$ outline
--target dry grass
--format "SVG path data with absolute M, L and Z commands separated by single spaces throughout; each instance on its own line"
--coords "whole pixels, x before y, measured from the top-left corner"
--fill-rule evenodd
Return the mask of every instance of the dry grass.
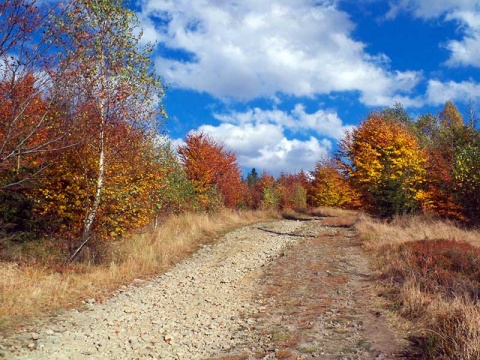
M 322 220 L 321 223 L 323 226 L 338 227 L 344 227 L 348 228 L 354 226 L 358 219 L 358 216 L 341 216 L 339 217 L 329 217 Z
M 480 231 L 463 229 L 452 223 L 425 217 L 399 217 L 390 222 L 375 220 L 363 215 L 355 226 L 366 248 L 376 255 L 379 272 L 379 278 L 383 280 L 389 290 L 388 294 L 402 315 L 416 323 L 412 340 L 423 359 L 480 359 L 480 311 L 478 295 L 480 280 L 477 275 L 480 258 L 479 252 L 480 244 Z
M 211 215 L 203 214 L 184 214 L 168 218 L 164 223 L 151 233 L 136 235 L 118 242 L 112 243 L 103 248 L 102 264 L 97 265 L 77 264 L 67 268 L 58 267 L 56 270 L 45 266 L 31 265 L 22 265 L 0 262 L 0 331 L 11 329 L 23 321 L 27 321 L 35 317 L 44 316 L 61 308 L 76 306 L 80 305 L 82 300 L 93 297 L 97 299 L 108 297 L 111 291 L 123 284 L 127 284 L 136 278 L 145 278 L 164 271 L 196 250 L 200 244 L 213 242 L 223 233 L 236 227 L 276 218 L 276 214 L 269 212 L 240 212 L 225 210 Z
M 412 217 L 410 216 L 398 217 L 389 222 L 372 218 L 361 213 L 355 227 L 359 232 L 365 246 L 370 249 L 377 249 L 384 245 L 400 244 L 405 242 L 429 239 L 446 239 L 469 242 L 476 246 L 480 246 L 480 230 L 467 230 L 447 221 L 421 216 Z
M 350 227 L 356 222 L 359 213 L 355 211 L 329 207 L 318 207 L 318 208 L 299 210 L 290 209 L 284 210 L 281 214 L 283 218 L 291 220 L 296 220 L 305 221 L 312 220 L 312 218 L 317 218 L 319 217 L 324 218 L 322 222 L 325 226 Z
M 327 217 L 336 217 L 353 216 L 353 217 L 357 216 L 358 212 L 351 210 L 347 210 L 338 208 L 328 207 L 319 207 L 314 209 L 309 211 L 309 212 L 312 216 Z

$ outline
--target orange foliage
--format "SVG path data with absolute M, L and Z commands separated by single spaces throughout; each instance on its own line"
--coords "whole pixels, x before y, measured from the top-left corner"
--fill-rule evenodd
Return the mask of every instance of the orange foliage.
M 357 129 L 347 133 L 346 137 L 341 141 L 339 154 L 340 164 L 355 188 L 361 191 L 363 206 L 383 216 L 412 211 L 420 203 L 427 201 L 423 186 L 425 179 L 424 164 L 426 160 L 426 154 L 421 149 L 415 137 L 404 124 L 396 121 L 386 120 L 380 115 L 373 113 Z
M 313 179 L 308 188 L 307 196 L 308 204 L 315 207 L 322 206 L 349 208 L 355 208 L 359 207 L 359 196 L 354 190 L 346 178 L 340 173 L 337 164 L 331 159 L 326 159 L 318 162 L 316 165 L 315 171 L 312 173 Z
M 297 174 L 289 174 L 287 175 L 282 173 L 279 177 L 277 181 L 276 191 L 277 191 L 280 209 L 301 209 L 306 207 L 306 201 L 308 181 L 306 174 L 303 171 Z
M 438 150 L 439 149 L 428 149 L 428 160 L 426 163 L 427 178 L 426 189 L 428 201 L 425 201 L 422 206 L 424 212 L 433 214 L 452 219 L 462 220 L 462 221 L 467 219 L 462 215 L 463 210 L 461 206 L 455 202 L 452 181 L 452 166 Z
M 107 132 L 108 139 L 113 146 L 107 155 L 108 166 L 102 203 L 98 210 L 97 219 L 94 225 L 94 231 L 97 236 L 103 239 L 117 238 L 129 230 L 147 225 L 153 218 L 161 191 L 163 173 L 155 161 L 153 144 L 143 133 L 119 122 L 109 126 Z M 92 204 L 92 193 L 94 193 L 98 158 L 96 150 L 97 144 L 94 138 L 87 142 L 79 142 L 77 146 L 64 151 L 57 161 L 45 170 L 38 182 L 38 186 L 31 194 L 37 199 L 35 210 L 38 215 L 49 220 L 49 231 L 67 240 L 70 245 L 82 234 L 85 212 Z
M 463 126 L 463 118 L 459 112 L 456 106 L 453 102 L 447 100 L 443 109 L 440 113 L 440 122 L 441 126 L 446 127 L 456 127 Z
M 240 202 L 242 193 L 242 185 L 240 172 L 235 154 L 233 152 L 225 150 L 223 146 L 207 135 L 201 132 L 197 133 L 192 133 L 187 136 L 185 146 L 179 146 L 178 151 L 188 177 L 192 183 L 198 196 L 201 207 L 208 210 L 213 204 L 214 200 L 211 196 L 217 189 L 222 196 L 224 204 L 229 207 L 235 207 Z
M 0 82 L 0 171 L 15 171 L 19 176 L 21 170 L 28 168 L 35 168 L 41 165 L 43 157 L 41 155 L 52 149 L 59 137 L 58 125 L 52 115 L 48 113 L 49 108 L 47 103 L 42 97 L 35 85 L 36 77 L 30 73 L 16 80 L 6 79 Z

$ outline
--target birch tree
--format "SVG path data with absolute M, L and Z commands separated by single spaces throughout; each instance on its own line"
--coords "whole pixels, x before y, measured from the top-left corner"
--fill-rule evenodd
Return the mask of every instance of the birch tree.
M 71 262 L 91 238 L 92 229 L 104 192 L 107 170 L 115 160 L 115 152 L 121 144 L 108 138 L 108 129 L 120 123 L 128 126 L 131 131 L 155 131 L 157 121 L 164 113 L 160 102 L 165 92 L 160 78 L 155 75 L 151 61 L 152 47 L 140 45 L 141 33 L 138 20 L 133 12 L 125 7 L 122 0 L 71 0 L 64 15 L 58 19 L 55 28 L 57 42 L 65 49 L 59 68 L 60 72 L 66 74 L 59 90 L 69 99 L 74 99 L 74 105 L 78 108 L 85 104 L 94 111 L 75 113 L 86 124 L 85 129 L 95 128 L 93 132 L 85 135 L 86 139 L 95 150 L 96 158 L 96 174 L 86 174 L 92 184 L 92 192 L 89 205 L 85 212 L 82 235 L 78 245 L 69 258 Z

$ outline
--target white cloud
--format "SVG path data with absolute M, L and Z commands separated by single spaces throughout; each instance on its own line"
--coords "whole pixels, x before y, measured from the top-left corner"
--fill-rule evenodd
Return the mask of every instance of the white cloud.
M 457 9 L 473 9 L 478 6 L 479 2 L 476 0 L 398 0 L 400 1 L 390 2 L 390 10 L 386 17 L 396 17 L 399 12 L 406 11 L 413 13 L 417 17 L 426 19 L 435 18 L 445 15 L 454 11 Z
M 463 24 L 465 36 L 460 40 L 451 40 L 446 44 L 446 48 L 451 51 L 451 56 L 446 63 L 448 66 L 480 66 L 480 13 L 477 11 L 456 11 L 448 15 L 447 19 L 457 20 Z
M 351 37 L 354 25 L 347 14 L 336 8 L 335 1 L 301 0 L 276 0 L 268 1 L 246 0 L 241 1 L 189 0 L 142 0 L 141 18 L 146 29 L 145 38 L 158 41 L 168 48 L 181 51 L 187 54 L 183 59 L 169 57 L 165 54 L 156 59 L 158 70 L 172 86 L 209 93 L 217 97 L 247 100 L 259 97 L 273 97 L 279 93 L 297 96 L 310 96 L 338 91 L 359 91 L 362 103 L 376 106 L 391 105 L 395 96 L 407 97 L 420 80 L 420 74 L 415 72 L 394 72 L 386 70 L 387 57 L 382 54 L 369 55 L 364 50 L 365 45 Z
M 264 170 L 273 175 L 277 175 L 281 172 L 293 173 L 302 170 L 308 171 L 313 169 L 317 161 L 331 152 L 332 144 L 329 140 L 324 140 L 320 141 L 314 137 L 311 137 L 307 140 L 289 139 L 284 136 L 282 127 L 279 125 L 267 124 L 253 124 L 243 123 L 237 125 L 225 123 L 218 126 L 204 125 L 199 129 L 223 142 L 227 148 L 234 151 L 241 166 L 247 169 L 255 167 L 258 170 Z
M 425 19 L 440 18 L 458 23 L 462 35 L 461 39 L 453 40 L 446 39 L 444 45 L 451 53 L 445 65 L 452 66 L 471 66 L 480 67 L 480 0 L 403 0 L 393 4 L 386 18 L 393 18 L 401 11 L 411 12 L 416 17 Z
M 470 81 L 454 82 L 456 81 L 441 82 L 437 80 L 430 80 L 427 89 L 427 102 L 433 105 L 442 105 L 448 100 L 461 102 L 465 102 L 470 99 L 474 100 L 480 98 L 480 84 Z
M 213 136 L 224 143 L 226 147 L 234 151 L 242 167 L 264 169 L 277 176 L 281 171 L 290 172 L 297 172 L 303 169 L 307 171 L 312 170 L 316 162 L 322 157 L 330 153 L 332 149 L 332 141 L 324 137 L 336 140 L 341 139 L 350 126 L 344 126 L 336 112 L 319 109 L 315 112 L 311 113 L 306 112 L 304 105 L 298 104 L 289 112 L 276 109 L 270 110 L 265 110 L 257 108 L 243 112 L 233 112 L 225 114 L 215 114 L 215 119 L 222 121 L 219 126 L 202 125 L 199 129 Z M 285 134 L 286 129 L 293 134 L 314 132 L 318 137 L 308 135 L 305 140 L 289 139 Z
M 303 104 L 297 104 L 289 113 L 278 109 L 270 110 L 264 110 L 257 108 L 243 112 L 232 112 L 228 114 L 215 114 L 214 117 L 221 121 L 229 124 L 252 125 L 271 125 L 278 126 L 283 129 L 287 129 L 293 132 L 301 132 L 312 131 L 321 137 L 328 137 L 337 140 L 342 138 L 345 131 L 352 127 L 343 125 L 342 121 L 334 111 L 320 109 L 313 113 L 307 113 Z

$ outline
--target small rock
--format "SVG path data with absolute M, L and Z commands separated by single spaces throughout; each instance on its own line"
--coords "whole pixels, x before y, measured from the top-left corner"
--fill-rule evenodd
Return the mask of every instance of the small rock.
M 173 336 L 169 335 L 164 335 L 164 341 L 169 344 L 172 344 L 173 342 Z

